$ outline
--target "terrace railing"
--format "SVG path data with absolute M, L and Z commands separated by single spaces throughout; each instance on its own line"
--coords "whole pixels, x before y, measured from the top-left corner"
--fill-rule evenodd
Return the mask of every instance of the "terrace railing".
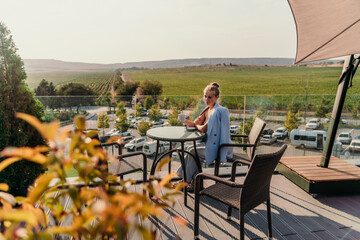
M 319 130 L 327 131 L 328 119 L 336 95 L 277 95 L 235 96 L 223 95 L 218 102 L 229 109 L 232 129 L 241 133 L 249 131 L 254 117 L 258 116 L 264 119 L 267 123 L 266 129 L 270 129 L 268 133 L 280 127 L 285 126 L 289 129 L 297 129 L 310 131 Z M 165 117 L 172 113 L 175 108 L 193 118 L 197 116 L 205 106 L 200 95 L 191 96 L 118 96 L 114 97 L 104 96 L 37 96 L 45 107 L 45 122 L 57 119 L 61 121 L 63 125 L 72 125 L 72 119 L 77 114 L 86 114 L 88 119 L 88 128 L 97 129 L 98 116 L 105 111 L 110 121 L 110 128 L 100 129 L 100 135 L 109 131 L 114 127 L 116 117 L 117 103 L 124 102 L 127 114 L 136 115 L 136 105 L 140 108 L 149 108 L 153 105 L 160 106 L 160 111 Z M 266 152 L 270 148 L 279 147 L 284 144 L 290 145 L 285 155 L 321 155 L 324 142 L 320 143 L 317 135 L 309 132 L 308 137 L 297 136 L 297 140 L 312 142 L 313 146 L 302 144 L 294 146 L 296 140 L 290 138 L 290 131 L 288 136 L 277 140 L 273 143 L 267 145 L 261 144 L 258 148 L 258 152 Z M 360 95 L 348 95 L 343 109 L 342 120 L 337 135 L 343 132 L 350 132 L 353 141 L 360 133 Z M 360 166 L 360 140 L 350 145 L 349 139 L 342 139 L 342 144 L 334 147 L 333 155 L 351 162 Z M 314 127 L 310 126 L 306 127 L 306 123 L 315 118 L 319 119 L 319 124 Z M 136 138 L 140 135 L 134 127 L 131 131 Z M 165 123 L 169 120 L 164 118 Z M 144 110 L 142 115 L 146 115 Z M 288 125 L 284 122 L 288 120 Z

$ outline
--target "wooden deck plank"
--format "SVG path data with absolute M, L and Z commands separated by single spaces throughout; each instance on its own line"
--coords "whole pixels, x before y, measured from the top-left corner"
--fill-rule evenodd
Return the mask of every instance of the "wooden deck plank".
M 277 170 L 293 181 L 295 183 L 309 193 L 319 193 L 324 194 L 333 193 L 349 193 L 353 191 L 353 186 L 357 186 L 354 190 L 358 193 L 360 193 L 360 168 L 347 162 L 346 161 L 332 156 L 330 160 L 329 168 L 322 168 L 318 166 L 321 160 L 321 155 L 316 156 L 287 156 L 282 158 L 277 168 Z
M 360 195 L 325 195 L 317 195 L 315 199 L 314 196 L 307 193 L 283 176 L 276 173 L 273 177 L 271 188 L 272 217 L 273 227 L 273 239 L 299 240 L 318 239 L 343 239 L 356 240 L 360 239 Z M 202 197 L 202 203 L 200 213 L 200 234 L 201 239 L 237 239 L 239 234 L 238 223 L 238 211 L 233 209 L 233 221 L 226 221 L 226 215 L 227 209 L 225 205 L 218 202 L 207 197 Z M 158 232 L 156 239 L 188 239 L 193 239 L 194 198 L 194 194 L 189 194 L 188 201 L 188 208 L 183 205 L 183 197 L 177 199 L 175 206 L 171 207 L 168 211 L 164 211 L 165 216 L 158 221 L 154 219 L 142 222 L 146 226 L 151 226 L 159 228 L 166 223 L 167 227 L 163 233 Z M 267 239 L 267 230 L 266 207 L 262 204 L 247 214 L 245 220 L 245 227 L 246 239 Z M 176 223 L 173 219 L 174 216 L 178 216 L 184 219 L 188 224 L 187 226 L 182 226 Z M 142 189 L 140 185 L 134 185 L 135 191 L 140 193 Z M 66 199 L 62 199 L 63 204 L 71 206 Z M 131 239 L 138 239 L 139 235 L 131 235 Z M 204 185 L 208 185 L 207 180 Z
M 194 215 L 193 207 L 194 205 L 193 194 L 188 194 L 188 202 L 186 207 L 184 204 L 184 198 L 179 198 L 179 205 L 181 206 L 184 213 L 189 222 L 191 222 L 193 225 Z M 207 239 L 214 239 L 214 238 L 213 234 L 208 225 L 206 222 L 206 219 L 203 218 L 201 214 L 200 213 L 199 222 L 199 234 L 202 238 Z M 193 239 L 193 227 L 191 233 L 191 238 L 189 239 Z M 202 208 L 201 204 L 200 207 L 201 208 Z
M 312 198 L 309 194 L 305 195 L 303 191 L 298 196 L 299 192 L 297 191 L 290 191 L 281 193 L 279 189 L 275 190 L 272 186 L 272 191 L 279 193 L 280 196 L 290 202 L 287 203 L 283 203 L 283 210 L 292 211 L 297 208 L 299 212 L 297 216 L 302 216 L 297 218 L 301 220 L 302 223 L 307 224 L 307 228 L 310 228 L 311 232 L 315 232 L 326 231 L 331 235 L 336 238 L 340 238 L 346 235 L 346 230 L 341 229 L 349 226 L 345 224 L 353 223 L 345 220 L 347 219 L 336 212 L 331 208 L 324 205 L 320 202 Z M 288 186 L 288 189 L 298 190 L 298 187 L 291 183 L 294 187 Z M 312 225 L 315 221 L 316 226 Z M 304 216 L 310 216 L 311 217 L 301 217 Z
M 220 221 L 223 228 L 222 230 L 222 234 L 221 238 L 216 238 L 219 239 L 238 239 L 239 237 L 239 218 L 238 211 L 234 208 L 232 214 L 232 218 L 233 219 L 229 220 L 226 219 L 227 215 L 227 205 L 224 204 L 218 201 L 206 196 L 203 196 L 202 199 L 204 199 L 208 205 L 210 207 L 214 209 L 214 213 L 216 214 L 219 221 Z M 247 227 L 245 233 L 245 239 L 253 239 L 258 238 L 263 236 L 265 235 L 260 233 L 256 234 L 255 235 L 252 231 L 248 231 L 249 227 Z M 207 180 L 203 183 L 205 187 L 209 186 L 215 182 L 211 181 L 212 180 Z M 245 219 L 245 224 L 249 223 L 249 219 Z

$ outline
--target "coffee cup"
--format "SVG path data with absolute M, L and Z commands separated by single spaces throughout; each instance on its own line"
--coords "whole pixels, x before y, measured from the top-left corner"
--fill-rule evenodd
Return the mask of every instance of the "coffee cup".
M 179 114 L 178 116 L 180 121 L 183 122 L 184 122 L 186 116 L 184 115 L 186 114 Z

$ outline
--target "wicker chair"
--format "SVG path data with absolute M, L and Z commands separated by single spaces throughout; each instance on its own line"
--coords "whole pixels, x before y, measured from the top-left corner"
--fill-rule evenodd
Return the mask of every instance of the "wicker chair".
M 105 149 L 105 150 L 110 147 L 114 155 L 114 149 L 116 150 L 117 148 L 117 154 L 115 151 L 115 154 L 118 160 L 119 160 L 115 169 L 108 169 L 109 172 L 115 175 L 120 177 L 122 180 L 125 175 L 141 171 L 143 172 L 143 182 L 147 182 L 147 159 L 146 155 L 142 152 L 136 152 L 124 154 L 122 154 L 122 147 L 119 143 L 115 142 L 111 142 L 113 143 L 109 143 L 101 144 L 101 147 Z M 141 155 L 142 157 L 142 166 L 141 166 L 137 163 L 139 159 L 135 158 L 136 159 L 130 157 L 133 157 L 138 156 Z
M 244 164 L 250 165 L 251 161 L 253 158 L 255 154 L 255 150 L 258 142 L 260 138 L 262 132 L 266 125 L 266 123 L 261 119 L 257 117 L 255 121 L 249 134 L 250 135 L 231 135 L 231 137 L 234 137 L 247 138 L 247 139 L 246 143 L 242 144 L 237 144 L 233 143 L 227 144 L 223 144 L 219 146 L 217 157 L 215 160 L 214 171 L 214 175 L 218 176 L 219 174 L 220 158 L 220 154 L 221 150 L 225 147 L 239 147 L 241 148 L 246 147 L 246 153 L 242 153 L 234 154 L 232 161 L 240 160 L 244 160 Z
M 226 180 L 216 176 L 204 173 L 201 173 L 196 176 L 195 183 L 194 232 L 195 239 L 197 239 L 199 234 L 199 218 L 200 196 L 205 195 L 229 205 L 227 216 L 229 220 L 231 217 L 233 207 L 239 209 L 240 225 L 240 239 L 244 240 L 244 218 L 245 214 L 262 203 L 266 201 L 267 205 L 268 231 L 269 238 L 272 237 L 271 217 L 270 196 L 270 182 L 275 168 L 286 149 L 288 145 L 283 145 L 281 149 L 274 153 L 258 155 L 256 155 L 251 163 L 248 171 L 245 177 L 241 183 L 235 181 L 236 167 L 238 163 L 243 163 L 245 160 L 236 160 L 232 166 L 232 174 L 230 180 Z M 202 185 L 204 179 L 211 179 L 217 182 L 216 183 L 204 189 Z

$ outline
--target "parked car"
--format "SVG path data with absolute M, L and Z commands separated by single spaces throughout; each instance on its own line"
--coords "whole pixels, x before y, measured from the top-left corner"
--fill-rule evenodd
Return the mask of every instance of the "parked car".
M 160 120 L 154 122 L 153 124 L 155 125 L 159 125 L 164 123 L 164 120 L 160 119 Z
M 270 128 L 265 128 L 262 133 L 262 136 L 267 135 L 271 135 L 275 132 Z
M 352 140 L 352 137 L 350 132 L 341 132 L 337 138 L 335 139 L 338 141 L 342 143 L 343 144 L 350 144 Z
M 147 141 L 149 142 L 145 142 L 143 146 L 143 152 L 147 155 L 154 155 L 156 152 L 156 141 Z M 160 154 L 164 152 L 169 150 L 170 148 L 170 143 L 168 142 L 160 142 L 159 152 L 158 153 Z
M 273 137 L 271 136 L 273 135 L 264 135 L 260 140 L 261 144 L 271 144 L 277 141 L 277 138 Z
M 146 138 L 144 137 L 140 137 L 142 138 L 136 138 L 132 140 L 128 143 L 123 146 L 128 150 L 136 150 L 138 148 L 143 147 L 144 143 L 146 142 Z
M 107 132 L 104 134 L 109 136 L 114 133 L 118 131 L 116 128 L 111 129 L 109 132 Z
M 276 129 L 272 135 L 272 137 L 274 137 L 278 139 L 283 139 L 288 136 L 288 132 L 286 128 L 284 127 L 280 127 Z
M 356 139 L 352 140 L 350 144 L 345 150 L 346 152 L 346 150 L 351 151 L 360 151 L 360 141 L 359 139 Z
M 359 135 L 355 137 L 354 140 L 360 140 L 360 135 Z
M 310 119 L 306 125 L 306 129 L 319 129 L 320 127 L 320 119 L 316 118 L 311 118 L 313 119 Z
M 134 136 L 129 135 L 131 136 L 126 136 L 121 138 L 122 141 L 124 141 L 124 143 L 127 143 L 133 139 L 134 139 Z
M 104 143 L 112 136 L 108 135 L 103 135 L 105 136 L 101 136 L 100 135 L 99 140 L 101 143 Z
M 123 131 L 117 130 L 112 133 L 108 135 L 111 136 L 119 136 L 123 137 L 126 136 L 130 136 L 131 134 L 131 132 L 129 131 L 121 132 Z
M 345 124 L 347 124 L 347 120 L 341 119 L 340 118 L 340 123 Z M 328 119 L 327 117 L 325 120 L 325 123 L 329 123 L 330 121 L 329 117 Z
M 240 127 L 239 125 L 230 125 L 230 133 L 233 134 L 237 134 Z
M 170 114 L 166 113 L 162 116 L 162 119 L 168 119 L 169 115 Z

